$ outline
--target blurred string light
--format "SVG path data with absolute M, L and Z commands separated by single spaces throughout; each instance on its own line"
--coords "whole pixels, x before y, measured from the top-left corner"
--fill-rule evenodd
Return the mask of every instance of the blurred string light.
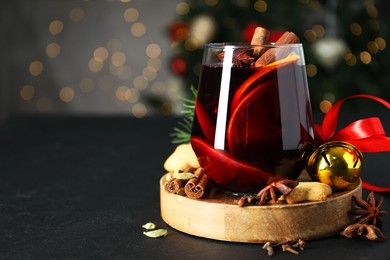
M 261 0 L 259 0 L 254 3 L 254 9 L 260 13 L 263 13 L 267 11 L 268 6 L 266 2 L 267 1 Z
M 134 23 L 131 27 L 131 34 L 135 37 L 139 37 L 143 36 L 146 32 L 146 27 L 143 23 L 139 22 Z
M 53 43 L 55 42 L 48 44 L 46 48 L 46 55 L 51 58 L 55 58 L 56 57 L 60 54 L 61 48 L 61 46 L 57 43 Z
M 35 94 L 35 88 L 31 85 L 24 85 L 21 89 L 20 94 L 22 99 L 28 101 L 32 100 Z
M 190 7 L 188 3 L 184 2 L 181 2 L 176 5 L 176 13 L 179 15 L 184 15 L 188 14 L 189 10 L 190 12 Z
M 141 103 L 139 103 L 135 104 L 132 108 L 132 113 L 135 117 L 139 118 L 142 118 L 146 116 L 147 112 L 147 108 L 145 104 Z
M 43 71 L 43 67 L 44 67 L 42 62 L 37 60 L 32 62 L 31 62 L 29 66 L 29 71 L 32 76 L 39 76 Z
M 74 90 L 70 87 L 65 87 L 60 89 L 59 96 L 60 100 L 66 103 L 68 103 L 72 101 L 74 97 Z
M 139 13 L 137 9 L 133 8 L 129 8 L 124 11 L 123 17 L 126 22 L 133 22 L 137 20 L 139 16 Z
M 108 58 L 109 54 L 107 49 L 103 47 L 99 47 L 95 49 L 93 53 L 93 58 L 102 62 L 103 62 Z
M 62 32 L 63 28 L 63 22 L 59 20 L 56 20 L 52 21 L 49 25 L 49 32 L 53 35 L 55 36 L 60 34 Z
M 91 50 L 91 56 L 85 61 L 87 69 L 92 74 L 82 76 L 77 85 L 60 86 L 58 90 L 58 101 L 65 103 L 71 103 L 75 101 L 79 95 L 84 95 L 91 94 L 98 89 L 100 91 L 113 92 L 113 97 L 118 106 L 122 107 L 128 104 L 130 113 L 137 118 L 145 117 L 148 113 L 148 108 L 146 104 L 142 102 L 142 93 L 148 89 L 154 96 L 172 95 L 172 89 L 164 82 L 160 81 L 156 81 L 159 72 L 162 68 L 161 56 L 162 52 L 160 45 L 152 42 L 145 45 L 145 65 L 138 74 L 135 74 L 133 69 L 129 63 L 129 58 L 123 48 L 123 41 L 113 37 L 108 39 L 105 45 L 98 46 Z M 53 59 L 60 58 L 63 51 L 66 46 L 61 46 L 61 38 L 55 38 L 63 33 L 64 29 L 72 30 L 72 25 L 67 22 L 80 23 L 89 15 L 82 7 L 75 7 L 70 9 L 67 20 L 54 19 L 48 23 L 48 33 L 53 37 L 52 41 L 47 44 L 44 51 L 47 57 Z M 34 102 L 37 110 L 41 112 L 47 112 L 54 107 L 56 100 L 51 97 L 43 96 L 32 84 L 25 84 L 20 89 L 20 98 L 25 101 Z M 145 24 L 140 21 L 140 11 L 136 8 L 124 5 L 122 13 L 123 23 L 129 24 L 129 37 L 140 38 L 147 34 L 147 28 Z M 40 60 L 34 60 L 29 65 L 28 69 L 31 76 L 38 77 L 42 75 L 44 71 L 44 61 Z M 160 109 L 162 113 L 170 113 L 171 109 L 171 104 L 162 101 Z M 177 11 L 184 14 L 189 7 L 187 3 L 182 3 L 177 6 Z M 218 0 L 208 0 L 207 2 L 210 6 L 218 2 Z M 133 2 L 130 0 L 120 0 L 121 3 L 128 3 Z M 116 82 L 124 82 L 120 85 Z
M 111 64 L 115 66 L 115 67 L 119 67 L 124 65 L 127 59 L 126 55 L 122 52 L 118 51 L 118 52 L 113 53 L 111 57 Z
M 77 8 L 74 8 L 70 11 L 69 16 L 69 17 L 72 22 L 80 22 L 84 17 L 85 13 L 83 9 L 79 7 L 75 7 Z

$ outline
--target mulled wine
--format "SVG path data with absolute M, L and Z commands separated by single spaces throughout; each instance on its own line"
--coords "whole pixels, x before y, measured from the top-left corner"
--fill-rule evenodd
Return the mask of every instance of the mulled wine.
M 211 44 L 206 47 L 200 78 L 191 138 L 191 143 L 200 163 L 210 179 L 214 181 L 217 185 L 227 190 L 241 192 L 256 192 L 271 182 L 281 178 L 296 179 L 305 167 L 304 146 L 312 141 L 313 137 L 311 105 L 308 90 L 302 47 L 299 43 L 289 46 L 269 46 L 263 47 L 262 52 L 267 52 L 267 47 L 273 51 L 274 61 L 260 67 L 254 66 L 254 59 L 247 58 L 254 56 L 254 47 L 248 46 L 230 46 Z M 283 48 L 283 56 L 278 57 L 278 48 Z M 245 62 L 237 60 L 245 56 Z

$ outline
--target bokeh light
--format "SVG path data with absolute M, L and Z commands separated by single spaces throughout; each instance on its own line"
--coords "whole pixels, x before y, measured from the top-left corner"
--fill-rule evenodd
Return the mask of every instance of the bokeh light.
M 360 53 L 360 61 L 361 59 L 362 63 L 367 64 L 371 63 L 372 57 L 371 59 L 371 54 L 369 52 L 365 51 L 364 51 Z
M 146 47 L 146 54 L 149 58 L 153 59 L 154 58 L 158 58 L 161 54 L 161 48 L 158 44 L 154 43 L 150 44 Z
M 138 118 L 142 118 L 146 116 L 147 112 L 147 108 L 145 104 L 141 103 L 139 103 L 135 104 L 132 108 L 132 113 L 134 117 Z
M 102 62 L 106 60 L 108 58 L 109 54 L 108 50 L 106 48 L 102 47 L 99 47 L 95 49 L 93 55 L 94 59 L 95 59 Z
M 332 103 L 328 100 L 322 100 L 320 103 L 320 109 L 323 113 L 327 113 L 330 109 L 332 107 Z
M 113 65 L 118 67 L 124 65 L 127 59 L 125 54 L 122 52 L 118 52 L 120 51 L 113 53 L 111 57 L 111 62 Z
M 150 66 L 148 66 L 143 69 L 142 74 L 146 79 L 150 81 L 154 80 L 157 76 L 157 72 L 155 68 Z
M 97 59 L 91 58 L 88 64 L 89 69 L 91 72 L 95 72 L 96 73 L 102 70 L 102 69 L 104 65 L 104 63 L 102 61 Z
M 377 37 L 375 40 L 375 42 L 378 46 L 379 50 L 383 50 L 382 51 L 386 48 L 386 43 L 385 39 L 381 37 Z
M 29 71 L 31 75 L 35 76 L 39 76 L 43 71 L 43 67 L 44 67 L 42 62 L 37 60 L 32 62 L 31 62 L 29 66 Z
M 148 85 L 148 81 L 144 76 L 140 75 L 136 77 L 135 77 L 133 81 L 134 87 L 139 90 L 143 90 L 147 88 Z
M 83 9 L 79 7 L 76 7 L 72 9 L 69 14 L 69 17 L 72 22 L 79 22 L 84 18 L 85 14 L 84 10 Z
M 191 7 L 187 4 L 189 3 L 183 2 L 181 2 L 176 5 L 176 13 L 179 15 L 185 15 L 189 12 L 190 8 Z
M 131 27 L 131 34 L 135 37 L 139 37 L 143 36 L 146 32 L 146 28 L 144 24 L 140 22 L 136 22 L 138 23 L 134 23 Z
M 308 77 L 312 77 L 316 76 L 317 72 L 317 66 L 313 64 L 307 64 L 306 67 L 307 75 Z
M 35 94 L 35 88 L 31 85 L 25 85 L 21 88 L 20 92 L 20 96 L 23 100 L 28 101 L 29 101 L 33 99 Z
M 355 23 L 353 23 L 350 25 L 350 29 L 351 33 L 357 36 L 361 35 L 362 31 L 362 29 L 360 25 L 361 24 Z
M 73 89 L 70 87 L 64 87 L 60 89 L 59 96 L 60 100 L 66 103 L 68 103 L 72 101 L 74 97 L 75 94 Z
M 255 2 L 254 5 L 254 9 L 259 12 L 262 13 L 266 12 L 268 7 L 266 2 L 263 0 L 259 0 Z
M 57 35 L 61 33 L 63 29 L 63 22 L 58 20 L 56 20 L 52 21 L 49 25 L 49 32 L 53 35 Z
M 139 16 L 139 13 L 137 9 L 133 8 L 129 8 L 125 10 L 123 16 L 125 21 L 128 22 L 133 22 L 137 20 Z
M 51 43 L 47 45 L 46 50 L 46 54 L 48 57 L 53 58 L 57 57 L 60 53 L 61 49 L 61 46 L 57 43 Z

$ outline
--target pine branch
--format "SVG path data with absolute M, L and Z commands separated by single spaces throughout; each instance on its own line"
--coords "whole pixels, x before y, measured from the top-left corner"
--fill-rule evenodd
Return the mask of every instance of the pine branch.
M 183 118 L 178 123 L 178 127 L 173 128 L 173 132 L 170 136 L 172 137 L 172 143 L 177 144 L 185 143 L 189 143 L 190 142 L 191 132 L 194 114 L 195 112 L 195 105 L 197 93 L 197 89 L 194 87 L 192 85 L 190 89 L 194 97 L 192 99 L 188 98 L 180 98 L 183 102 L 183 107 L 184 109 L 180 112 L 183 116 Z

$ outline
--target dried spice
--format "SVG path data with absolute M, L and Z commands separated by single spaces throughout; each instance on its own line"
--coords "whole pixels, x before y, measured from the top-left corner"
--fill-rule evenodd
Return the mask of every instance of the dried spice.
M 364 237 L 370 240 L 383 240 L 387 239 L 387 238 L 377 226 L 359 223 L 355 223 L 355 224 L 350 225 L 339 234 L 348 238 L 353 238 Z
M 235 67 L 250 67 L 253 63 L 255 60 L 255 59 L 250 51 L 244 50 L 236 50 L 233 55 L 232 59 L 232 63 L 233 63 Z M 218 58 L 222 61 L 224 60 L 224 52 L 218 54 Z
M 187 181 L 179 179 L 173 178 L 171 179 L 165 183 L 164 187 L 166 191 L 173 194 L 177 194 L 181 188 L 183 188 Z
M 157 230 L 147 231 L 143 232 L 143 234 L 151 238 L 156 238 L 163 237 L 167 236 L 168 232 L 166 229 L 155 229 Z
M 186 184 L 184 188 L 185 193 L 189 198 L 193 199 L 197 199 L 201 198 L 204 194 L 206 190 L 208 181 L 208 178 L 203 169 L 204 168 L 198 168 L 195 172 L 195 177 L 188 181 Z
M 381 216 L 388 214 L 386 211 L 381 210 L 384 200 L 383 196 L 380 200 L 376 200 L 373 192 L 370 192 L 367 198 L 367 201 L 361 199 L 354 196 L 353 200 L 356 206 L 355 208 L 350 210 L 349 213 L 356 216 L 360 216 L 356 219 L 355 223 L 373 225 L 378 227 L 382 227 L 383 222 Z
M 289 194 L 299 183 L 299 182 L 292 180 L 287 179 L 283 179 L 278 181 L 277 181 L 270 184 L 261 190 L 255 197 L 251 196 L 245 196 L 241 198 L 238 202 L 238 205 L 241 207 L 247 205 L 253 204 L 257 204 L 264 205 L 271 201 L 272 203 L 276 203 L 276 202 L 280 196 Z
M 348 226 L 339 234 L 348 238 L 362 238 L 364 237 L 370 240 L 384 240 L 388 238 L 382 233 L 381 229 L 383 222 L 381 218 L 384 215 L 388 213 L 380 209 L 383 204 L 384 198 L 376 200 L 373 192 L 370 192 L 367 198 L 367 201 L 353 196 L 353 200 L 356 207 L 350 210 L 349 214 L 353 215 L 358 216 L 354 224 Z
M 149 230 L 157 228 L 156 227 L 156 225 L 154 223 L 150 222 L 147 223 L 141 226 L 145 229 L 148 229 Z
M 179 170 L 175 171 L 174 170 L 173 177 L 180 180 L 188 180 L 195 177 L 195 174 L 192 172 L 186 172 Z
M 287 179 L 283 179 L 276 182 L 273 182 L 260 191 L 256 197 L 261 199 L 259 201 L 261 205 L 268 203 L 270 201 L 275 204 L 277 200 L 281 195 L 286 195 L 290 193 L 299 183 L 299 182 L 292 180 Z
M 167 236 L 168 232 L 166 229 L 156 229 L 155 230 L 156 226 L 154 223 L 150 222 L 143 224 L 142 226 L 146 231 L 143 232 L 144 235 L 151 238 L 156 238 L 163 237 Z
M 306 243 L 304 240 L 300 239 L 297 241 L 296 242 L 287 240 L 282 242 L 273 244 L 270 242 L 265 243 L 262 248 L 266 250 L 269 257 L 274 255 L 275 248 L 281 247 L 282 251 L 291 253 L 298 256 L 299 252 L 297 249 L 298 249 L 302 251 L 304 250 Z
M 255 63 L 255 67 L 260 67 L 265 66 L 275 61 L 275 57 L 277 57 L 281 59 L 287 57 L 291 52 L 291 50 L 287 49 L 283 49 L 282 51 L 278 52 L 278 55 L 275 54 L 275 48 L 270 48 L 262 55 L 260 57 Z M 298 37 L 292 32 L 285 32 L 275 43 L 275 45 L 284 44 L 290 44 L 299 43 L 300 41 Z

